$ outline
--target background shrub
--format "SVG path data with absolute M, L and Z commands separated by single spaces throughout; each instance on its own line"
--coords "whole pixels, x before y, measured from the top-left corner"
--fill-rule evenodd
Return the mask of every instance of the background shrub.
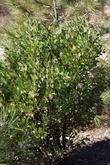
M 12 161 L 19 162 L 26 164 L 32 164 L 44 162 L 46 165 L 57 156 L 62 154 L 63 150 L 66 146 L 67 137 L 71 131 L 77 128 L 88 126 L 93 120 L 95 115 L 99 113 L 98 109 L 100 105 L 100 95 L 103 88 L 103 82 L 102 73 L 97 63 L 97 59 L 101 53 L 102 49 L 99 36 L 94 28 L 84 21 L 77 20 L 58 25 L 48 25 L 30 20 L 26 21 L 23 25 L 19 26 L 19 25 L 11 32 L 9 32 L 9 39 L 5 47 L 5 59 L 0 62 L 0 101 L 1 111 L 8 109 L 9 116 L 10 118 L 12 112 L 19 114 L 19 118 L 10 131 L 9 139 L 12 147 L 9 150 L 8 154 L 13 153 L 11 156 Z
M 102 57 L 104 57 L 100 59 L 100 64 L 101 64 L 103 68 L 105 73 L 104 72 L 105 76 L 105 88 L 101 95 L 101 99 L 102 99 L 104 105 L 104 109 L 106 110 L 110 110 L 110 73 L 109 75 L 110 71 L 110 58 L 109 54 L 110 54 L 109 46 L 107 45 L 109 45 L 109 41 L 105 41 L 107 40 L 103 41 L 106 52 L 104 53 Z

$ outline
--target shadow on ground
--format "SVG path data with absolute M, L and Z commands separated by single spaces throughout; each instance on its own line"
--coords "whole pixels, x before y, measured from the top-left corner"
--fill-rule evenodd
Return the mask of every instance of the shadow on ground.
M 91 146 L 90 146 L 83 148 L 79 151 L 75 152 L 73 151 L 69 156 L 64 158 L 63 160 L 59 161 L 60 162 L 55 164 L 58 165 L 110 165 L 110 140 L 105 140 L 107 141 L 101 141 L 96 143 Z

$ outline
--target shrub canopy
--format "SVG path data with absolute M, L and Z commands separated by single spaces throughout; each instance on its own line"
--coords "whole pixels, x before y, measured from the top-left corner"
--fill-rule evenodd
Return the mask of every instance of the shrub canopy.
M 62 150 L 66 145 L 66 137 L 73 129 L 86 126 L 91 123 L 94 117 L 98 113 L 98 108 L 100 100 L 100 94 L 103 89 L 103 83 L 102 74 L 97 64 L 97 59 L 101 53 L 102 49 L 99 36 L 93 26 L 88 25 L 88 23 L 79 19 L 58 25 L 48 25 L 30 20 L 26 21 L 23 25 L 17 27 L 10 33 L 8 42 L 5 47 L 5 59 L 0 62 L 0 102 L 1 110 L 8 109 L 8 113 L 15 112 L 21 115 L 12 129 L 10 129 L 10 134 L 14 135 L 9 137 L 12 147 L 8 153 L 13 155 L 11 159 L 17 158 L 20 161 L 34 163 L 39 160 L 44 162 L 50 158 L 54 159 Z

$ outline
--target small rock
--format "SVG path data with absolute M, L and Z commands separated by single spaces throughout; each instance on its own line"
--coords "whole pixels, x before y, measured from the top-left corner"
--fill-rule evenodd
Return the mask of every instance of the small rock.
M 105 5 L 103 9 L 103 11 L 104 15 L 109 16 L 110 16 L 110 6 L 109 5 Z
M 4 48 L 0 48 L 0 60 L 4 60 L 5 59 L 5 55 Z

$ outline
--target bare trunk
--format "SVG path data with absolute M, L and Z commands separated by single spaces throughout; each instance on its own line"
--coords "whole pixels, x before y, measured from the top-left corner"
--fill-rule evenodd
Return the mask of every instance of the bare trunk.
M 54 14 L 55 22 L 58 22 L 58 18 L 57 7 L 57 1 L 55 0 L 53 0 L 53 6 Z

